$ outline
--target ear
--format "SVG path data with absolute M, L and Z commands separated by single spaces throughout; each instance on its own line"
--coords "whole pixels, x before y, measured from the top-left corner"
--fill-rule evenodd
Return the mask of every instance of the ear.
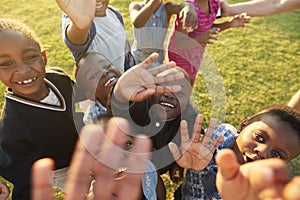
M 47 60 L 46 51 L 44 50 L 41 52 L 42 56 L 42 57 L 45 63 L 46 66 L 47 64 Z
M 241 123 L 239 128 L 237 132 L 239 133 L 248 125 L 248 121 L 247 120 L 243 120 L 242 123 Z

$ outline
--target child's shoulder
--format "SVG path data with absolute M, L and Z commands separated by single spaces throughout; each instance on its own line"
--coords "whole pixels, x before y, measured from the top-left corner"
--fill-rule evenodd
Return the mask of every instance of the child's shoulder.
M 69 77 L 69 76 L 65 70 L 64 72 L 64 69 L 54 66 L 56 67 L 50 67 L 46 68 L 46 72 L 47 76 L 49 74 L 55 74 L 57 75 Z

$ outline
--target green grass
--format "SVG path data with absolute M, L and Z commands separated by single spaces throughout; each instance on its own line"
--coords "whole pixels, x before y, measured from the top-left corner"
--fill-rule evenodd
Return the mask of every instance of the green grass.
M 246 28 L 240 29 L 231 29 L 221 33 L 217 36 L 221 39 L 213 45 L 207 46 L 205 64 L 201 67 L 199 76 L 195 85 L 193 98 L 197 104 L 199 109 L 204 115 L 206 120 L 213 116 L 218 118 L 222 121 L 230 123 L 237 127 L 242 120 L 252 115 L 256 112 L 274 103 L 287 103 L 291 96 L 299 89 L 300 75 L 300 65 L 299 61 L 300 55 L 300 29 L 299 24 L 300 14 L 300 10 L 279 14 L 273 16 L 256 18 L 252 18 L 251 22 Z M 34 29 L 42 41 L 47 52 L 48 60 L 48 66 L 59 66 L 63 68 L 72 76 L 73 65 L 74 63 L 71 55 L 69 51 L 65 46 L 61 38 L 61 14 L 60 10 L 54 1 L 37 0 L 33 1 L 17 0 L 19 1 L 2 0 L 2 4 L 0 12 L 0 17 L 12 17 L 20 19 Z M 123 15 L 128 35 L 131 35 L 131 28 L 128 10 L 129 0 L 110 0 L 111 4 L 120 10 Z M 163 177 L 167 184 L 168 190 L 168 199 L 172 198 L 172 192 L 177 186 L 171 183 L 166 175 Z M 291 164 L 294 174 L 300 174 L 300 159 L 298 158 Z M 2 107 L 4 99 L 3 95 L 5 87 L 0 83 L 0 108 Z M 239 2 L 237 0 L 229 2 Z

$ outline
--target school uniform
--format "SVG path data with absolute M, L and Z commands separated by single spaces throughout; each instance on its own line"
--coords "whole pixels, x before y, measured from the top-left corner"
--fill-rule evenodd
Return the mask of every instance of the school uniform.
M 16 95 L 8 88 L 5 95 L 5 104 L 3 108 L 2 115 L 0 122 L 0 175 L 14 184 L 13 199 L 30 199 L 31 173 L 32 164 L 40 158 L 49 157 L 55 160 L 56 169 L 67 167 L 70 163 L 73 151 L 78 137 L 78 133 L 83 123 L 79 120 L 75 124 L 74 119 L 80 119 L 79 113 L 74 113 L 73 100 L 73 81 L 61 71 L 57 70 L 49 70 L 46 74 L 46 83 L 59 100 L 58 105 L 51 105 L 44 103 L 33 101 Z

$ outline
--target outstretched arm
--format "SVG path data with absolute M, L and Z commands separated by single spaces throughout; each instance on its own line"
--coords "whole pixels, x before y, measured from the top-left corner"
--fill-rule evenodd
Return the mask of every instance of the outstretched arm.
M 238 163 L 234 152 L 229 149 L 223 149 L 217 154 L 216 159 L 218 166 L 218 171 L 216 181 L 217 187 L 223 199 L 228 200 L 234 199 L 239 200 L 243 200 L 247 199 L 252 200 L 276 199 L 287 200 L 295 200 L 300 198 L 300 175 L 288 181 L 288 169 L 286 163 L 279 159 L 273 159 L 259 160 L 241 165 Z
M 184 78 L 184 74 L 181 72 L 174 73 L 169 75 L 161 76 L 156 76 L 157 74 L 175 66 L 174 62 L 167 63 L 154 68 L 150 68 L 153 61 L 157 59 L 158 55 L 157 53 L 152 53 L 146 60 L 139 64 L 131 68 L 124 73 L 119 79 L 115 86 L 113 93 L 114 97 L 118 102 L 123 103 L 127 103 L 130 101 L 138 102 L 142 101 L 146 99 L 155 93 L 160 94 L 171 92 L 177 92 L 181 90 L 180 85 L 164 86 L 160 84 L 177 81 Z
M 70 42 L 76 45 L 80 45 L 84 44 L 87 40 L 88 36 L 88 32 L 90 28 L 95 15 L 96 1 L 94 0 L 56 0 L 56 1 L 58 5 L 64 13 L 66 13 L 71 20 L 73 22 L 67 27 L 66 34 L 67 37 Z
M 216 27 L 220 29 L 220 31 L 223 31 L 230 28 L 234 28 L 245 27 L 246 24 L 249 23 L 251 18 L 246 14 L 248 13 L 241 13 L 243 14 L 236 15 L 229 20 L 229 21 L 218 24 L 214 24 L 213 27 Z
M 245 12 L 250 16 L 267 16 L 283 12 L 291 11 L 295 9 L 299 9 L 300 7 L 300 1 L 298 0 L 253 0 L 245 2 L 240 3 L 232 4 L 231 5 L 226 2 L 226 0 L 224 0 L 220 2 L 222 17 L 231 16 L 237 15 L 237 14 Z
M 141 8 L 141 3 L 139 2 L 134 2 L 130 3 L 129 8 L 130 15 L 131 21 L 134 27 L 137 28 L 143 28 L 146 23 L 152 15 L 157 9 L 160 5 L 161 4 L 161 0 L 149 0 L 143 8 Z
M 203 137 L 201 134 L 203 119 L 204 121 L 203 115 L 198 115 L 195 121 L 192 138 L 190 139 L 189 137 L 187 123 L 186 121 L 182 121 L 180 125 L 181 131 L 181 144 L 180 148 L 174 143 L 169 143 L 169 148 L 172 153 L 174 158 L 178 164 L 180 166 L 184 168 L 192 168 L 196 170 L 201 170 L 205 168 L 209 163 L 212 158 L 213 154 L 215 150 L 220 144 L 223 140 L 222 136 L 217 137 L 217 139 L 213 141 L 211 136 L 213 135 L 213 131 L 216 125 L 217 121 L 216 119 L 211 119 L 209 125 Z
M 151 147 L 151 143 L 148 138 L 138 136 L 135 140 L 132 148 L 130 152 L 123 150 L 119 143 L 120 134 L 124 134 L 124 130 L 128 130 L 129 124 L 121 118 L 112 118 L 115 120 L 109 122 L 106 137 L 99 126 L 90 124 L 85 126 L 82 130 L 72 160 L 69 170 L 68 177 L 66 184 L 65 195 L 65 199 L 69 199 L 73 200 L 86 199 L 90 186 L 91 180 L 90 178 L 92 174 L 96 181 L 93 186 L 93 195 L 88 197 L 89 200 L 94 199 L 111 199 L 113 194 L 118 196 L 118 199 L 138 199 L 141 191 L 141 176 L 145 169 L 146 162 L 149 157 L 148 153 Z M 35 162 L 32 171 L 33 177 L 32 200 L 52 200 L 54 195 L 51 186 L 51 177 L 54 166 L 53 160 L 46 158 Z M 127 167 L 120 175 L 117 169 Z

